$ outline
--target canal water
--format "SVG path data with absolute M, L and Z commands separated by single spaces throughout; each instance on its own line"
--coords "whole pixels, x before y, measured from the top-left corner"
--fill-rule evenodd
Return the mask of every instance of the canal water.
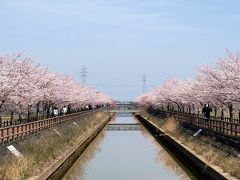
M 148 131 L 142 127 L 142 130 L 136 131 L 107 131 L 107 129 L 101 132 L 95 140 L 91 144 L 63 178 L 65 180 L 157 180 L 161 179 L 166 180 L 183 179 L 181 180 L 190 179 L 195 179 L 192 175 L 183 168 L 162 146 L 158 144 Z M 119 116 L 112 120 L 111 124 L 123 124 L 139 123 L 138 120 L 131 116 L 123 117 Z

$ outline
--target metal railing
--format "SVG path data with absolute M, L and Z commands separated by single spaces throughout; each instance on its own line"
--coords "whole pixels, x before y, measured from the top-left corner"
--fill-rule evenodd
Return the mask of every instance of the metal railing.
M 142 126 L 138 123 L 133 123 L 135 124 L 108 124 L 107 127 L 107 131 L 140 131 L 142 130 Z
M 103 110 L 107 112 L 111 112 L 122 113 L 136 113 L 140 111 L 139 107 L 135 105 L 119 105 L 115 107 L 104 107 Z
M 199 128 L 208 130 L 218 134 L 220 134 L 235 137 L 239 138 L 240 136 L 240 124 L 235 122 L 225 121 L 226 120 L 215 119 L 209 118 L 209 119 L 199 116 L 191 114 L 184 113 L 171 111 L 164 111 L 158 110 L 158 112 L 151 112 L 151 110 L 150 109 L 150 113 L 156 115 L 154 116 L 163 117 L 167 117 L 172 116 L 177 119 L 180 123 L 183 123 L 191 125 Z
M 4 120 L 0 121 L 0 128 L 11 126 L 22 124 L 28 123 L 41 120 L 46 119 L 52 118 L 55 116 L 51 115 L 43 115 L 41 116 L 35 117 L 25 118 L 10 120 Z M 65 115 L 67 115 L 74 114 L 82 112 L 85 112 L 81 110 L 74 110 L 76 111 L 72 111 L 69 113 Z M 63 116 L 63 114 L 61 114 L 57 117 Z M 90 110 L 86 110 L 84 111 L 88 111 Z
M 18 139 L 24 138 L 25 137 L 29 135 L 45 129 L 50 128 L 54 126 L 71 120 L 72 121 L 76 120 L 80 118 L 83 118 L 89 115 L 98 111 L 100 110 L 98 109 L 94 110 L 84 111 L 83 112 L 75 113 L 63 116 L 56 117 L 52 118 L 35 121 L 22 124 L 21 124 L 10 126 L 0 128 L 0 144 L 2 144 L 12 142 Z

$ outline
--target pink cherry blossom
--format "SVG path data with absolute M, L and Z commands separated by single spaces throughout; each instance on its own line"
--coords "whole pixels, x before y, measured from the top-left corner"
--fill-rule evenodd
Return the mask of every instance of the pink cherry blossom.
M 71 77 L 61 73 L 51 72 L 47 69 L 34 64 L 32 58 L 27 56 L 22 53 L 18 53 L 10 56 L 8 55 L 0 55 L 0 116 L 5 112 L 20 113 L 28 113 L 28 114 L 32 111 L 37 111 L 37 114 L 41 110 L 49 114 L 49 110 L 54 106 L 60 108 L 64 106 L 71 106 L 71 108 L 79 108 L 83 106 L 90 105 L 96 106 L 97 105 L 109 104 L 113 104 L 113 100 L 109 97 L 99 92 L 93 88 L 79 84 L 78 82 Z
M 233 117 L 233 110 L 240 110 L 240 57 L 238 53 L 234 53 L 227 50 L 226 56 L 223 58 L 218 60 L 217 64 L 213 66 L 206 65 L 201 67 L 197 70 L 198 74 L 196 78 L 192 80 L 170 80 L 166 81 L 163 85 L 155 89 L 151 92 L 143 95 L 137 98 L 137 101 L 141 106 L 148 107 L 152 106 L 156 108 L 159 108 L 163 106 L 167 107 L 171 107 L 179 110 L 183 110 L 188 109 L 188 111 L 194 110 L 200 111 L 204 103 L 209 103 L 214 109 L 216 115 L 219 109 L 223 110 L 228 109 L 231 120 Z

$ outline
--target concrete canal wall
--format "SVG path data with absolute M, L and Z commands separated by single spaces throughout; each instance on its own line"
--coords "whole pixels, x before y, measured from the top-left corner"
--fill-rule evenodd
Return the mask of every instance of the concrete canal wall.
M 87 136 L 83 139 L 70 148 L 66 153 L 53 164 L 42 172 L 38 177 L 33 177 L 29 179 L 32 179 L 40 180 L 45 179 L 49 179 L 54 180 L 61 179 L 69 169 L 75 162 L 85 150 L 88 146 L 96 137 L 103 129 L 108 123 L 115 115 L 115 113 L 111 113 L 106 119 L 106 120 L 89 133 L 88 132 L 88 136 Z
M 209 165 L 209 164 L 203 161 L 201 157 L 193 152 L 187 147 L 173 137 L 172 137 L 168 134 L 164 132 L 164 130 L 160 128 L 140 115 L 137 114 L 136 117 L 146 128 L 155 138 L 158 142 L 166 147 L 178 160 L 182 162 L 183 165 L 192 172 L 193 171 L 199 179 L 209 179 L 218 180 L 235 179 L 237 178 L 235 178 L 226 173 L 222 173 L 220 169 L 216 166 Z

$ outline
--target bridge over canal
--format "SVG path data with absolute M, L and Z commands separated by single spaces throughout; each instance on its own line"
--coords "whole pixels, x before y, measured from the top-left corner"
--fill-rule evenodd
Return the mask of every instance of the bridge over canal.
M 133 102 L 118 102 L 115 107 L 105 107 L 104 110 L 106 112 L 121 113 L 136 113 L 140 112 L 140 110 L 137 104 Z
M 107 131 L 141 131 L 142 129 L 142 127 L 140 123 L 121 123 L 117 124 L 113 123 L 111 123 L 107 125 Z

